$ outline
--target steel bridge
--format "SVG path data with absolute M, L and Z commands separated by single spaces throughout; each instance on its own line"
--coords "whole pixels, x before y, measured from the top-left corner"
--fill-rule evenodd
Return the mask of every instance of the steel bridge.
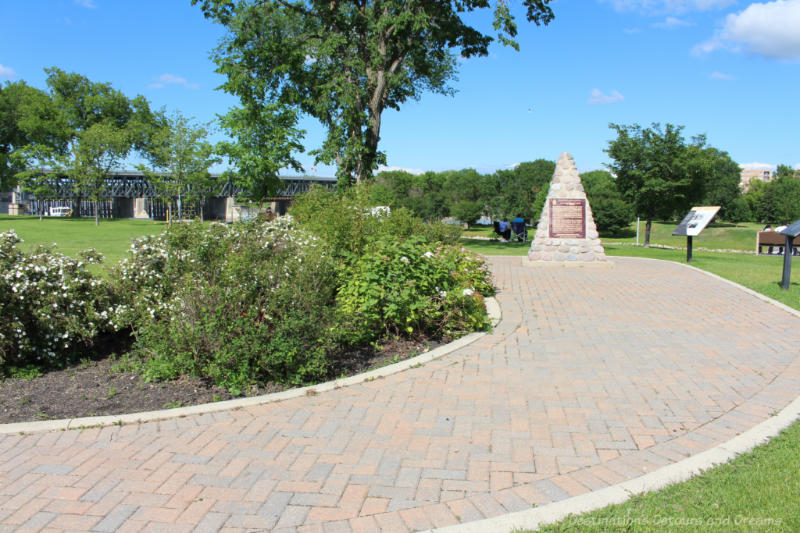
M 108 198 L 150 198 L 159 196 L 158 191 L 142 172 L 135 171 L 114 172 L 111 177 L 106 179 L 106 188 L 104 196 Z M 336 178 L 307 176 L 295 176 L 293 177 L 280 177 L 281 185 L 275 195 L 267 200 L 290 199 L 307 191 L 312 185 L 316 184 L 331 188 L 337 184 Z M 243 192 L 228 180 L 223 181 L 222 174 L 211 174 L 211 178 L 218 183 L 203 196 L 216 197 L 227 197 L 236 196 Z M 58 199 L 70 199 L 80 197 L 80 193 L 76 191 L 72 180 L 68 178 L 56 178 L 53 184 L 55 191 L 54 197 Z
M 146 175 L 138 171 L 120 171 L 112 174 L 105 182 L 104 200 L 96 205 L 85 198 L 75 186 L 72 179 L 64 177 L 54 177 L 51 184 L 54 193 L 49 199 L 40 199 L 28 194 L 22 194 L 23 201 L 28 204 L 30 214 L 48 214 L 49 207 L 70 206 L 81 216 L 94 216 L 95 207 L 100 218 L 127 218 L 134 217 L 134 201 L 140 198 L 149 218 L 156 219 L 165 219 L 168 208 L 167 202 L 162 201 L 156 186 L 147 179 Z M 201 196 L 205 198 L 203 202 L 172 199 L 170 202 L 174 211 L 180 211 L 189 216 L 199 216 L 201 212 L 206 213 L 212 218 L 224 218 L 225 200 L 237 196 L 242 192 L 241 188 L 235 187 L 230 180 L 224 179 L 222 174 L 211 174 L 211 178 L 218 182 Z M 285 212 L 293 198 L 309 190 L 312 185 L 319 185 L 329 188 L 335 187 L 337 178 L 308 176 L 293 176 L 291 177 L 280 177 L 281 185 L 274 196 L 266 198 L 267 202 L 272 202 L 280 213 Z

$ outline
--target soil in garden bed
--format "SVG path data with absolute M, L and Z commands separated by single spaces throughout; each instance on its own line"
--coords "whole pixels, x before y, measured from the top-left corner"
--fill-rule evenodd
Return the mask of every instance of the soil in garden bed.
M 33 379 L 15 378 L 2 378 L 0 385 L 0 423 L 5 423 L 132 413 L 195 405 L 235 398 L 229 392 L 202 379 L 182 378 L 172 381 L 147 383 L 138 374 L 119 370 L 117 361 L 110 357 L 95 361 L 88 361 L 60 370 L 50 371 Z M 332 376 L 352 375 L 409 358 L 434 348 L 442 343 L 433 339 L 413 340 L 393 339 L 383 341 L 378 349 L 371 347 L 345 354 L 339 366 L 332 372 Z M 275 383 L 266 383 L 245 392 L 247 396 L 261 395 L 285 390 L 285 386 Z

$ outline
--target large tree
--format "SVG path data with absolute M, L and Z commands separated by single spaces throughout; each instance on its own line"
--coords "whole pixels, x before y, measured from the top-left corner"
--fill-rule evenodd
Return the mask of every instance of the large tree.
M 179 217 L 183 216 L 180 208 L 182 197 L 200 201 L 200 215 L 203 220 L 203 203 L 212 184 L 209 168 L 221 160 L 215 153 L 215 148 L 207 139 L 209 134 L 208 125 L 197 124 L 179 112 L 175 112 L 166 118 L 164 124 L 151 135 L 147 151 L 151 164 L 150 168 L 140 164 L 139 168 L 155 186 L 159 194 L 167 203 L 170 223 L 173 219 L 171 207 L 173 198 L 179 198 Z
M 0 86 L 0 190 L 5 191 L 9 190 L 16 186 L 18 181 L 17 174 L 24 170 L 24 160 L 15 153 L 24 149 L 35 143 L 40 144 L 48 140 L 48 132 L 35 121 L 26 124 L 26 117 L 34 114 L 30 112 L 35 110 L 37 115 L 44 116 L 53 115 L 55 111 L 48 95 L 39 89 L 29 86 L 24 81 L 20 81 Z
M 496 39 L 464 22 L 466 13 L 493 8 L 488 0 L 193 0 L 192 4 L 199 4 L 206 16 L 225 26 L 229 32 L 213 55 L 219 72 L 227 76 L 223 89 L 239 97 L 248 117 L 269 124 L 279 124 L 284 114 L 269 107 L 274 104 L 317 118 L 327 130 L 328 135 L 321 148 L 313 152 L 319 162 L 337 164 L 340 181 L 358 183 L 372 176 L 373 170 L 386 159 L 378 149 L 382 114 L 386 108 L 396 109 L 410 98 L 418 99 L 425 90 L 450 95 L 453 91 L 449 84 L 456 74 L 455 52 L 464 57 L 487 55 L 490 44 Z M 497 41 L 516 48 L 517 27 L 507 1 L 499 0 L 494 4 L 494 27 Z M 522 0 L 527 20 L 539 25 L 549 23 L 554 16 L 547 0 Z
M 19 153 L 24 157 L 17 165 L 30 169 L 18 174 L 26 180 L 25 187 L 38 191 L 43 179 L 30 172 L 31 168 L 43 167 L 70 180 L 77 193 L 94 201 L 96 223 L 98 219 L 97 207 L 105 195 L 105 178 L 122 163 L 132 149 L 145 150 L 159 114 L 153 114 L 146 99 L 140 95 L 131 100 L 108 84 L 93 82 L 79 74 L 66 72 L 53 67 L 46 70 L 49 102 L 41 102 L 34 98 L 35 105 L 22 106 L 18 124 L 32 139 L 26 149 Z
M 650 234 L 654 217 L 668 218 L 689 208 L 693 202 L 702 198 L 702 173 L 697 167 L 697 159 L 691 156 L 681 132 L 684 127 L 668 124 L 663 128 L 655 122 L 650 128 L 643 128 L 637 124 L 628 126 L 613 124 L 608 126 L 617 132 L 617 138 L 610 141 L 606 151 L 613 161 L 608 166 L 616 176 L 616 183 L 625 198 L 633 205 L 636 215 L 646 219 L 645 246 L 649 246 Z M 693 139 L 693 145 L 702 146 L 705 138 L 700 137 Z
M 633 210 L 630 204 L 626 202 L 619 190 L 612 175 L 605 170 L 595 170 L 580 174 L 581 181 L 591 208 L 594 221 L 599 231 L 617 235 L 627 228 L 634 219 Z
M 725 220 L 731 220 L 738 217 L 735 214 L 737 210 L 736 201 L 742 195 L 739 185 L 741 177 L 741 169 L 737 163 L 731 159 L 728 153 L 715 148 L 695 145 L 689 147 L 690 156 L 695 159 L 694 169 L 702 173 L 702 204 L 710 206 L 721 206 L 719 217 Z

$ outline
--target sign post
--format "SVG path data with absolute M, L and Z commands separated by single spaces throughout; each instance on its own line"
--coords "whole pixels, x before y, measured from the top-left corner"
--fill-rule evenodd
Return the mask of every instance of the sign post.
M 800 220 L 794 222 L 779 232 L 785 236 L 785 241 L 783 267 L 781 286 L 783 290 L 788 290 L 790 286 L 790 281 L 792 258 L 794 254 L 793 245 L 793 241 L 800 233 Z
M 692 258 L 693 236 L 697 236 L 708 224 L 721 207 L 717 206 L 706 206 L 704 207 L 693 207 L 690 211 L 681 221 L 677 227 L 672 233 L 673 236 L 687 236 L 687 262 L 691 262 Z

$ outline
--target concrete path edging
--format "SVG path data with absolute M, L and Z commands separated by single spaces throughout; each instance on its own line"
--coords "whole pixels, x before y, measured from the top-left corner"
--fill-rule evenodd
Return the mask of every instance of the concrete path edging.
M 571 515 L 579 515 L 612 505 L 624 503 L 635 495 L 658 490 L 686 481 L 714 467 L 728 462 L 740 455 L 751 451 L 756 447 L 767 442 L 800 418 L 800 395 L 777 414 L 724 443 L 677 462 L 636 478 L 602 489 L 549 504 L 536 508 L 487 519 L 430 530 L 424 533 L 482 533 L 488 530 L 497 533 L 525 529 L 536 530 L 542 526 L 558 522 Z M 730 280 L 688 264 L 675 262 L 680 265 L 714 278 L 798 317 L 800 312 L 780 302 Z M 650 261 L 662 261 L 650 258 L 634 258 Z
M 439 358 L 470 344 L 486 335 L 486 332 L 475 332 L 415 357 L 353 376 L 308 386 L 260 396 L 242 398 L 171 409 L 124 414 L 41 421 L 0 424 L 0 434 L 24 434 L 37 432 L 60 431 L 90 427 L 100 427 L 148 422 L 223 411 L 277 402 L 354 385 L 395 374 Z M 501 310 L 496 299 L 492 297 L 484 299 L 487 312 L 494 328 L 501 320 Z

